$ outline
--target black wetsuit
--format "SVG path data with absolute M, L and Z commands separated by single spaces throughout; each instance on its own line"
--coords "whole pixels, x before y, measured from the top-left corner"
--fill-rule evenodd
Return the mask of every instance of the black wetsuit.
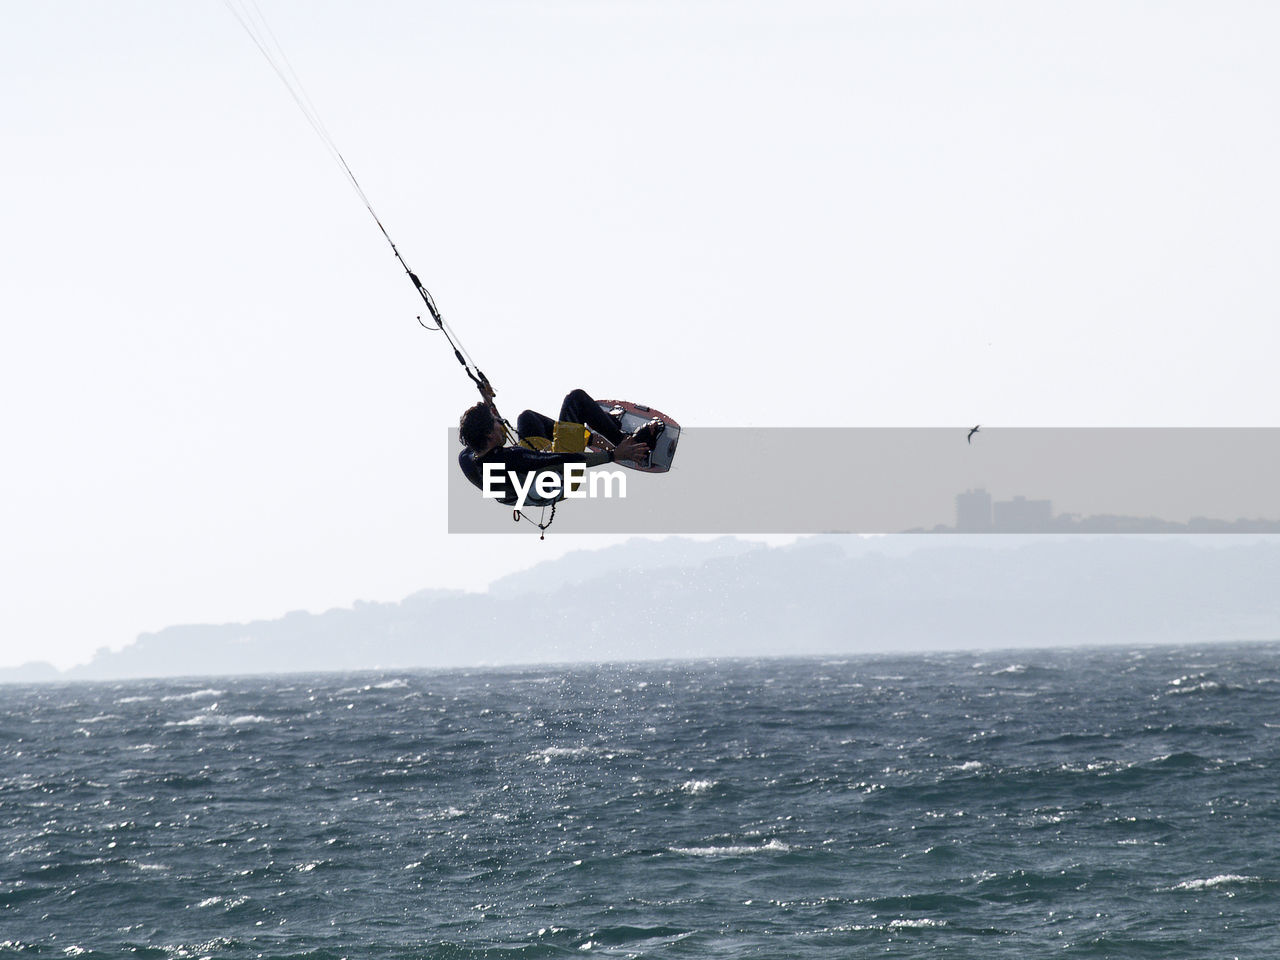
M 624 435 L 617 420 L 604 411 L 594 399 L 582 389 L 575 389 L 565 396 L 560 412 L 559 421 L 584 424 L 593 432 L 602 436 L 615 446 L 623 439 Z M 555 421 L 544 415 L 531 410 L 524 410 L 517 419 L 517 431 L 521 440 L 531 437 L 552 439 Z
M 501 464 L 502 470 L 496 471 L 501 482 L 491 485 L 503 493 L 497 502 L 513 506 L 517 500 L 517 494 L 508 477 L 508 472 L 516 474 L 521 487 L 528 483 L 528 473 L 560 468 L 569 463 L 581 464 L 587 461 L 582 453 L 553 453 L 512 446 L 496 448 L 479 457 L 467 448 L 459 454 L 459 464 L 464 474 L 472 484 L 484 490 L 484 464 L 489 463 Z M 583 424 L 615 445 L 625 436 L 616 420 L 601 409 L 598 403 L 583 390 L 577 389 L 565 396 L 560 413 L 560 421 Z M 521 440 L 534 437 L 552 440 L 556 421 L 532 410 L 524 410 L 517 419 L 517 431 Z M 531 506 L 549 505 L 550 500 L 542 500 L 530 489 L 526 502 Z

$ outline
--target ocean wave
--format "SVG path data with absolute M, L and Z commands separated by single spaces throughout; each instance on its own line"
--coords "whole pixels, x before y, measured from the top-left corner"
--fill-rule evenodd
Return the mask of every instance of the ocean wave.
M 1051 901 L 1079 889 L 1082 882 L 1099 883 L 1115 873 L 1105 868 L 1089 870 L 1077 864 L 1061 870 L 1054 871 L 1019 868 L 997 874 L 985 871 L 975 877 L 977 898 L 991 902 L 1013 902 Z
M 635 752 L 631 750 L 598 746 L 588 746 L 584 745 L 573 747 L 549 746 L 527 755 L 526 760 L 548 763 L 555 759 L 570 758 L 579 758 L 587 756 L 597 756 L 607 760 L 613 760 L 617 755 Z
M 948 921 L 931 918 L 899 918 L 885 922 L 855 923 L 844 923 L 821 928 L 810 934 L 825 935 L 844 933 L 874 933 L 885 934 L 914 929 L 919 930 L 949 927 Z
M 576 747 L 553 747 L 544 748 L 529 755 L 526 759 L 548 763 L 554 759 L 580 757 L 593 753 L 593 748 L 584 746 Z
M 1174 885 L 1170 890 L 1181 890 L 1198 891 L 1216 889 L 1224 887 L 1260 884 L 1267 882 L 1261 877 L 1232 874 L 1224 874 L 1208 878 L 1188 880 Z
M 980 901 L 970 897 L 954 894 L 932 893 L 915 893 L 895 896 L 873 897 L 854 901 L 859 906 L 880 913 L 931 913 L 946 912 L 962 914 L 976 910 L 980 907 Z
M 1067 732 L 1048 737 L 1026 740 L 1027 746 L 1072 746 L 1101 745 L 1111 742 L 1114 738 L 1112 734 L 1106 733 L 1091 734 L 1087 733 Z
M 680 790 L 691 795 L 697 795 L 707 793 L 718 785 L 719 781 L 707 779 L 696 779 L 682 782 Z
M 408 681 L 402 678 L 394 678 L 388 680 L 356 686 L 344 687 L 333 692 L 332 697 L 342 697 L 360 693 L 365 693 L 376 690 L 391 690 L 406 689 L 409 685 Z
M 1241 691 L 1243 688 L 1220 680 L 1214 679 L 1208 674 L 1203 673 L 1184 675 L 1168 682 L 1167 686 L 1172 688 L 1165 692 L 1169 695 L 1210 694 L 1223 694 Z
M 747 856 L 764 853 L 783 853 L 790 852 L 790 846 L 776 839 L 772 839 L 762 845 L 747 845 L 743 844 L 718 846 L 671 847 L 667 848 L 669 852 L 690 856 L 703 857 Z
M 272 722 L 269 718 L 258 715 L 243 715 L 232 717 L 210 712 L 205 712 L 181 721 L 169 721 L 164 724 L 165 727 L 231 726 L 241 726 Z
M 553 933 L 568 933 L 570 942 L 581 941 L 576 948 L 583 951 L 596 947 L 627 947 L 627 956 L 639 956 L 644 954 L 633 952 L 639 949 L 650 949 L 674 944 L 690 936 L 693 931 L 665 925 L 650 927 L 620 925 L 596 928 L 586 933 L 552 928 Z M 540 928 L 539 936 L 545 935 Z
M 1196 769 L 1213 762 L 1191 751 L 1180 751 L 1173 753 L 1160 755 L 1152 758 L 1148 761 L 1148 765 L 1169 769 Z
M 1015 663 L 1006 667 L 991 672 L 990 676 L 1009 675 L 1020 675 L 1026 673 L 1028 669 L 1028 665 Z
M 205 688 L 200 690 L 179 694 L 172 694 L 166 695 L 161 698 L 162 702 L 172 702 L 193 700 L 221 696 L 225 691 L 209 688 Z
M 222 903 L 227 911 L 233 910 L 250 902 L 252 898 L 246 895 L 239 895 L 230 897 L 216 897 L 215 899 Z
M 1187 695 L 1201 693 L 1219 694 L 1232 692 L 1241 689 L 1232 685 L 1216 681 L 1205 681 L 1198 684 L 1178 688 L 1168 691 L 1168 695 Z

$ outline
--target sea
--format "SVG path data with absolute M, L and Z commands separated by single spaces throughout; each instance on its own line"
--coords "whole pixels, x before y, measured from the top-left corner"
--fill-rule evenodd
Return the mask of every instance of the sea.
M 0 957 L 283 958 L 800 958 L 889 957 L 1272 958 L 1280 956 L 1280 644 L 1091 648 L 802 659 L 762 659 L 0 686 Z

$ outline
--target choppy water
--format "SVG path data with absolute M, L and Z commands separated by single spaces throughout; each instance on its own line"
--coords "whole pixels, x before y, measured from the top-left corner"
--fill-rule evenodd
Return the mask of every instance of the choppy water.
M 1280 947 L 1280 645 L 1097 650 L 863 659 L 747 662 L 0 687 L 0 956 L 517 958 L 596 954 L 632 957 L 1277 957 Z

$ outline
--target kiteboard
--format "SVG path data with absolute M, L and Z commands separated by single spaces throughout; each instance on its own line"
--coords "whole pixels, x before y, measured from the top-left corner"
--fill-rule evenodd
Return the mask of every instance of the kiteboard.
M 649 456 L 649 464 L 643 465 L 627 461 L 617 461 L 620 465 L 643 472 L 660 473 L 670 470 L 675 454 L 681 431 L 680 425 L 666 414 L 647 406 L 627 401 L 602 400 L 598 403 L 602 409 L 619 421 L 622 432 L 628 435 L 641 428 L 653 418 L 660 418 L 666 425 Z

